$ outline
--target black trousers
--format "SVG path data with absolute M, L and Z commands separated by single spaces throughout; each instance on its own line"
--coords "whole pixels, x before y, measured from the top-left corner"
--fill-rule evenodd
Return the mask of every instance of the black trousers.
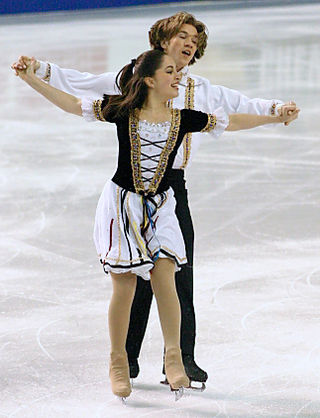
M 170 175 L 170 186 L 172 187 L 176 201 L 176 214 L 183 236 L 185 245 L 188 264 L 184 265 L 179 272 L 176 273 L 176 286 L 181 308 L 181 340 L 180 342 L 182 353 L 187 354 L 194 355 L 195 338 L 195 315 L 193 303 L 193 261 L 194 233 L 192 221 L 188 204 L 187 191 L 185 186 L 184 171 L 172 169 Z M 145 333 L 150 311 L 153 294 L 150 282 L 138 277 L 135 295 L 131 310 L 130 322 L 129 327 L 126 344 L 126 348 L 129 359 L 138 358 Z

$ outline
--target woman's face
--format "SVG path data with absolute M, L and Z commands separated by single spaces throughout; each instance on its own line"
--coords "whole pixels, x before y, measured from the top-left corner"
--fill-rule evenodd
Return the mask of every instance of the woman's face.
M 162 100 L 168 100 L 172 98 L 177 97 L 179 93 L 179 89 L 178 85 L 181 77 L 178 73 L 176 69 L 176 65 L 174 59 L 168 55 L 164 55 L 160 67 L 156 71 L 153 77 L 152 76 L 154 92 L 161 97 Z

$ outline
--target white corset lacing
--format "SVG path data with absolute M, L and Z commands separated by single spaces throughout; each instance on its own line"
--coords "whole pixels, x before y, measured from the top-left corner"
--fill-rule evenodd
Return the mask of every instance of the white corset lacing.
M 140 137 L 141 149 L 141 170 L 143 183 L 146 191 L 148 190 L 151 181 L 156 171 L 159 161 L 161 153 L 166 143 L 171 125 L 170 121 L 167 121 L 159 123 L 152 123 L 144 120 L 140 120 L 138 129 Z

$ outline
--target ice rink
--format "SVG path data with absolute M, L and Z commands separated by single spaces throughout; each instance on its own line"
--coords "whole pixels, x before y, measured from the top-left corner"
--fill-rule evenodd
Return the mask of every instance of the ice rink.
M 265 417 L 320 417 L 320 106 L 320 4 L 238 9 L 175 5 L 113 12 L 106 10 L 95 12 L 0 19 L 1 204 L 0 361 L 0 417 L 13 418 L 206 417 L 250 418 Z M 288 127 L 280 126 L 224 134 L 216 143 L 206 137 L 187 175 L 190 199 L 196 234 L 195 282 L 194 287 L 197 322 L 196 360 L 209 374 L 206 392 L 188 394 L 177 403 L 167 388 L 160 384 L 163 346 L 155 302 L 140 358 L 141 372 L 125 407 L 111 393 L 107 369 L 109 348 L 106 314 L 111 292 L 110 277 L 105 276 L 96 256 L 92 235 L 95 207 L 104 183 L 113 173 L 116 165 L 117 143 L 113 126 L 105 124 L 89 124 L 56 108 L 15 77 L 9 65 L 22 54 L 53 62 L 63 67 L 96 73 L 115 71 L 148 47 L 147 30 L 156 19 L 172 14 L 181 9 L 190 11 L 207 24 L 210 35 L 206 56 L 192 68 L 193 72 L 253 97 L 295 100 L 301 109 L 301 118 Z

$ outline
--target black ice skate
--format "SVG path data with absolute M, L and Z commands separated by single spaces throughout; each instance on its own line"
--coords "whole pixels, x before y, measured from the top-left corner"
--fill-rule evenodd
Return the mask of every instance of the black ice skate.
M 131 382 L 133 384 L 133 379 L 137 377 L 140 371 L 139 364 L 137 358 L 133 358 L 135 359 L 130 359 L 128 360 L 129 364 L 129 370 Z
M 208 377 L 207 373 L 203 370 L 196 364 L 193 355 L 182 355 L 183 362 L 185 369 L 185 371 L 190 380 L 190 384 L 189 389 L 195 390 L 200 392 L 204 391 L 206 387 L 205 382 L 207 381 Z M 166 376 L 165 379 L 159 383 L 167 385 L 168 383 Z M 165 376 L 165 369 L 164 364 L 162 372 Z M 201 383 L 201 385 L 199 386 L 194 385 L 194 383 Z

